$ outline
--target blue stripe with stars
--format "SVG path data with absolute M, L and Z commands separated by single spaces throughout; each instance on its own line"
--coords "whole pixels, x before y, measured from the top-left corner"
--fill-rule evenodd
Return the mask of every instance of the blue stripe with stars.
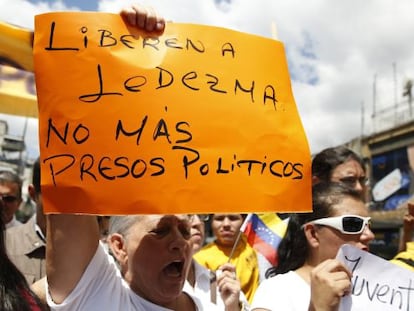
M 258 215 L 254 214 L 253 213 L 251 220 L 252 224 L 252 228 L 256 233 L 257 236 L 263 241 L 275 248 L 277 248 L 282 238 L 278 235 L 273 232 L 259 217 Z

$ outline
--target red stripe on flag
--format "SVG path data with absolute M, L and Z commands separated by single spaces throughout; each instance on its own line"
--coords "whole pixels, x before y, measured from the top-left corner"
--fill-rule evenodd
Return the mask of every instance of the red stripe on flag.
M 261 253 L 274 267 L 277 263 L 277 250 L 273 248 L 273 247 L 264 241 L 253 231 L 250 231 L 247 236 L 247 240 L 250 245 L 258 252 Z M 250 223 L 247 227 L 246 231 L 248 232 L 250 226 L 250 230 L 251 230 L 251 224 Z
M 276 265 L 277 263 L 277 250 L 267 243 L 260 238 L 252 227 L 252 222 L 248 222 L 246 228 L 244 232 L 247 238 L 247 242 L 258 252 L 262 254 L 272 265 Z

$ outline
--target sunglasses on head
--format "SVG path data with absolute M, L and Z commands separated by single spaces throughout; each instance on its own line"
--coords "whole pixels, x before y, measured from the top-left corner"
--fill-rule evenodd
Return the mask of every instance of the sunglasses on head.
M 344 234 L 359 234 L 363 232 L 366 226 L 370 226 L 370 221 L 371 217 L 363 217 L 355 215 L 341 215 L 343 216 L 332 217 L 328 217 L 314 220 L 308 223 L 319 225 L 328 226 L 334 228 L 338 230 Z
M 16 196 L 8 195 L 0 195 L 1 200 L 5 203 L 11 203 L 16 201 L 17 199 L 17 197 Z

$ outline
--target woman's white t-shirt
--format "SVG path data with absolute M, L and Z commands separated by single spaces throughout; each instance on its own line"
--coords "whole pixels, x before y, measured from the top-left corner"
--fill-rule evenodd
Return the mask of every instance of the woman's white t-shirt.
M 308 310 L 310 301 L 310 285 L 294 271 L 291 271 L 284 274 L 279 274 L 261 282 L 255 293 L 251 307 L 252 311 L 256 308 L 260 308 L 277 311 L 281 310 L 286 311 L 304 311 Z

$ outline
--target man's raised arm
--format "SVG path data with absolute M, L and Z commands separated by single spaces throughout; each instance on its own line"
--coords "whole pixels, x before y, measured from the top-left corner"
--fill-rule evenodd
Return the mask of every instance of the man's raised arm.
M 75 287 L 96 251 L 99 241 L 99 231 L 96 216 L 72 215 L 61 214 L 59 215 L 48 215 L 47 218 L 47 277 L 49 288 L 49 292 L 54 303 L 61 303 Z

